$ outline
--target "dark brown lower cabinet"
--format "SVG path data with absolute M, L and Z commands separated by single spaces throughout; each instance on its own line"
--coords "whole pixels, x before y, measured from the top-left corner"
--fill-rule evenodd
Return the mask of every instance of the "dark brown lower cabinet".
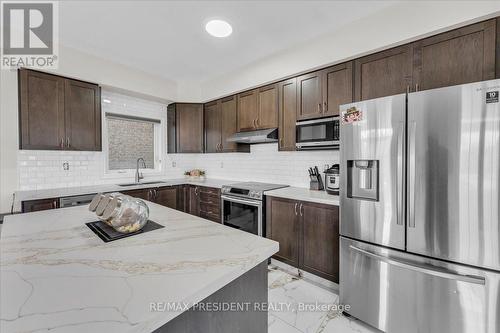
M 301 219 L 301 247 L 299 262 L 301 268 L 314 274 L 338 283 L 339 271 L 339 211 L 338 206 L 326 205 L 311 203 L 304 203 L 300 202 L 299 211 Z
M 221 222 L 221 214 L 220 207 L 221 203 L 220 194 L 220 189 L 202 186 L 187 185 L 187 189 L 185 192 L 185 201 L 186 212 L 192 215 L 198 216 L 219 223 Z
M 59 208 L 59 199 L 57 198 L 52 198 L 48 199 L 35 200 L 27 201 L 23 201 L 22 204 L 22 213 L 26 213 L 31 212 L 47 210 Z
M 296 213 L 298 208 L 298 202 L 293 200 L 274 198 L 272 197 L 267 199 L 267 204 L 266 231 L 267 237 L 279 242 L 279 251 L 273 257 L 293 266 L 297 267 L 299 263 L 299 219 Z
M 267 237 L 280 243 L 280 249 L 274 258 L 301 269 L 337 283 L 339 279 L 339 211 L 338 206 L 320 204 L 273 197 L 267 197 L 266 218 Z
M 155 198 L 154 202 L 155 202 L 163 206 L 165 206 L 174 209 L 178 209 L 177 206 L 178 200 L 177 195 L 178 197 L 178 189 L 175 185 L 174 187 L 161 187 L 157 189 L 155 189 Z
M 142 189 L 123 191 L 121 192 L 127 195 L 156 203 L 173 209 L 177 209 L 178 205 L 178 186 L 171 186 L 167 187 L 163 187 Z

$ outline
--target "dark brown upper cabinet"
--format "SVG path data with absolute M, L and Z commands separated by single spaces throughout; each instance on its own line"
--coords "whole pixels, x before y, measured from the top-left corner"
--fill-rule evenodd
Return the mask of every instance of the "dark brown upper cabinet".
M 100 90 L 98 86 L 89 83 L 67 79 L 65 82 L 65 110 L 66 148 L 74 150 L 90 151 L 101 150 L 101 125 Z
M 237 132 L 236 98 L 235 95 L 211 102 L 205 104 L 205 152 L 208 153 L 231 152 L 249 152 L 250 146 L 227 141 L 227 139 Z
M 204 105 L 205 112 L 204 117 L 205 144 L 205 153 L 214 153 L 220 151 L 221 139 L 221 112 L 220 101 L 213 101 Z
M 322 72 L 318 71 L 300 76 L 297 79 L 297 120 L 301 120 L 317 118 L 322 116 L 323 99 L 322 94 Z
M 257 129 L 263 129 L 274 128 L 278 127 L 278 84 L 273 84 L 271 85 L 265 86 L 258 89 L 258 117 L 256 121 Z
M 297 104 L 297 119 L 302 120 L 318 118 L 329 116 L 334 116 L 339 114 L 339 106 L 343 104 L 353 102 L 352 62 L 348 62 L 337 65 L 315 72 L 303 75 L 297 78 L 297 83 L 298 87 L 297 94 L 298 99 Z
M 167 135 L 167 153 L 203 153 L 204 149 L 204 115 L 203 104 L 193 103 L 175 103 L 169 105 L 167 109 L 167 132 L 169 132 Z M 175 118 L 175 123 L 171 120 Z M 175 143 L 171 142 L 173 139 Z
M 412 83 L 413 49 L 412 45 L 405 45 L 403 46 L 394 48 L 381 52 L 363 57 L 355 60 L 354 78 L 355 86 L 355 100 L 358 101 L 393 95 L 403 93 L 409 90 Z
M 237 103 L 236 96 L 230 96 L 220 100 L 221 116 L 221 152 L 250 152 L 250 146 L 227 141 L 228 138 L 234 135 L 237 131 Z
M 237 95 L 237 116 L 238 132 L 256 130 L 257 126 L 256 122 L 258 118 L 258 90 L 252 90 L 250 91 L 244 92 Z
M 237 101 L 238 132 L 279 127 L 278 126 L 278 88 L 277 84 L 273 84 L 238 94 Z
M 413 44 L 414 52 L 414 84 L 411 90 L 424 90 L 491 79 L 495 79 L 495 47 L 497 27 L 496 20 L 492 19 L 444 33 L 418 41 Z
M 19 82 L 20 128 L 20 149 L 61 150 L 76 150 L 101 151 L 101 121 L 100 90 L 98 85 L 25 69 L 20 69 L 18 78 Z
M 339 115 L 339 107 L 340 105 L 353 102 L 353 79 L 352 62 L 347 62 L 327 68 L 322 71 L 323 95 L 323 107 L 322 111 L 324 116 L 334 116 Z
M 297 101 L 297 78 L 293 78 L 288 80 L 280 82 L 278 85 L 279 105 L 279 140 L 278 149 L 281 151 L 292 151 L 296 150 L 296 123 Z

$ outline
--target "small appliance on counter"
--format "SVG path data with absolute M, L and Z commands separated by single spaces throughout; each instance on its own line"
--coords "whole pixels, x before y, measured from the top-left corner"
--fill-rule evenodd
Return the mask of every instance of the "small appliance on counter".
M 310 190 L 324 190 L 324 186 L 323 182 L 322 177 L 317 166 L 313 167 L 315 168 L 309 168 L 310 184 Z
M 325 170 L 325 189 L 328 194 L 337 195 L 339 195 L 340 185 L 340 168 L 339 164 L 333 164 L 333 165 Z

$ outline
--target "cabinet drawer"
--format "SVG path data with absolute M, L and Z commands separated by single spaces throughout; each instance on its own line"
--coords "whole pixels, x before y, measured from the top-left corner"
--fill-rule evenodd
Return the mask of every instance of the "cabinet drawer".
M 200 192 L 199 198 L 200 202 L 212 205 L 220 205 L 220 196 L 216 195 L 208 194 L 209 193 Z
M 218 213 L 211 211 L 204 211 L 200 209 L 200 213 L 199 216 L 206 219 L 219 223 L 221 223 L 221 217 L 220 213 Z
M 200 186 L 199 189 L 200 194 L 205 194 L 209 195 L 220 196 L 220 189 L 216 188 Z

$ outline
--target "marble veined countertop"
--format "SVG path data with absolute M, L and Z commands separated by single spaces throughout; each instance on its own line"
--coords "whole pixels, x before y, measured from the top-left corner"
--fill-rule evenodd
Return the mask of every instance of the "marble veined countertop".
M 266 191 L 265 194 L 272 197 L 279 197 L 288 199 L 304 201 L 325 204 L 339 206 L 340 199 L 338 195 L 330 195 L 325 190 L 317 191 L 311 190 L 307 188 L 293 187 L 287 187 L 279 189 L 276 190 Z
M 181 178 L 179 179 L 157 179 L 158 183 L 150 184 L 141 184 L 129 186 L 122 186 L 115 184 L 107 184 L 87 186 L 60 188 L 55 188 L 38 190 L 18 191 L 15 194 L 15 199 L 17 203 L 24 201 L 73 196 L 88 194 L 111 192 L 117 192 L 137 189 L 146 188 L 169 186 L 188 184 L 218 188 L 220 188 L 224 185 L 238 183 L 238 181 L 232 180 L 212 179 L 194 180 L 186 178 Z M 156 181 L 148 179 L 142 181 L 145 182 Z M 122 183 L 132 183 L 129 181 L 123 180 Z
M 151 332 L 176 317 L 182 310 L 154 312 L 150 310 L 152 303 L 163 304 L 192 304 L 202 300 L 245 273 L 278 251 L 279 243 L 215 223 L 149 202 L 150 219 L 166 227 L 106 244 L 84 224 L 96 220 L 95 215 L 82 206 L 7 216 L 3 225 L 0 242 L 0 333 L 37 331 L 66 332 Z

